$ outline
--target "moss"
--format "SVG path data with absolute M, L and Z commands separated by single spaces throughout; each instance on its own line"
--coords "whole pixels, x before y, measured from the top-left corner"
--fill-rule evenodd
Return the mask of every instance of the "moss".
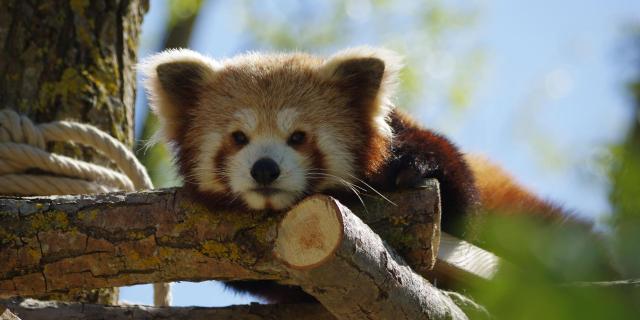
M 97 209 L 92 209 L 94 210 L 82 211 L 78 212 L 77 217 L 80 220 L 89 222 L 95 220 L 99 213 L 99 210 Z
M 31 227 L 31 230 L 35 232 L 53 230 L 69 230 L 69 221 L 67 216 L 64 212 L 60 211 L 51 211 L 44 213 L 40 213 L 29 216 L 27 221 Z
M 179 211 L 184 212 L 186 218 L 183 222 L 176 224 L 171 233 L 175 235 L 188 231 L 196 229 L 199 225 L 207 225 L 213 228 L 220 224 L 220 219 L 219 215 L 215 215 L 208 212 L 202 205 L 183 200 L 179 205 Z
M 33 261 L 37 261 L 41 259 L 43 257 L 39 248 L 30 247 L 26 247 L 22 249 L 22 252 L 29 256 L 32 260 Z
M 4 227 L 0 226 L 0 244 L 4 246 L 8 244 L 15 243 L 18 239 L 18 237 L 12 232 L 8 232 Z
M 89 90 L 91 89 L 88 83 L 82 76 L 82 72 L 78 72 L 75 68 L 68 68 L 63 71 L 62 78 L 58 81 L 52 82 L 46 82 L 42 84 L 39 99 L 39 106 L 44 107 L 49 106 L 54 104 L 57 96 L 61 97 L 63 105 L 73 101 L 78 102 L 78 98 L 83 90 Z
M 400 225 L 407 225 L 408 221 L 406 216 L 390 216 L 389 219 L 392 224 L 397 226 Z
M 402 250 L 402 248 L 412 248 L 416 246 L 416 240 L 414 235 L 409 232 L 405 232 L 405 228 L 389 228 L 389 230 L 383 234 L 381 234 L 382 238 L 386 241 L 393 247 L 399 250 Z
M 148 237 L 149 235 L 145 232 L 141 230 L 131 230 L 126 232 L 126 239 L 135 240 L 140 240 Z
M 240 261 L 243 256 L 240 254 L 240 250 L 235 243 L 227 243 L 223 244 L 215 241 L 208 240 L 203 242 L 201 252 L 207 256 L 211 257 L 227 259 L 233 261 Z

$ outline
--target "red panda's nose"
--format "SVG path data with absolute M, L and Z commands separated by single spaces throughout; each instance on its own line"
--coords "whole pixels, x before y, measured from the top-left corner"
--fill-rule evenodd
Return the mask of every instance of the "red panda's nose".
M 273 160 L 269 158 L 261 158 L 255 162 L 250 172 L 255 181 L 261 185 L 267 185 L 271 183 L 277 179 L 280 174 L 280 170 L 278 164 Z

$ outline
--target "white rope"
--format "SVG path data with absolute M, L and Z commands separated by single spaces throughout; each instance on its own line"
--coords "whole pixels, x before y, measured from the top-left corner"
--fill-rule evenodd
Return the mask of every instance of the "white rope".
M 144 168 L 127 147 L 114 138 L 93 126 L 73 122 L 59 121 L 36 125 L 28 118 L 8 109 L 2 109 L 0 113 L 0 194 L 27 195 L 43 195 L 100 193 L 119 190 L 130 191 L 141 189 L 152 189 L 153 185 Z M 46 151 L 46 142 L 73 142 L 92 147 L 115 163 L 121 172 L 91 163 L 52 153 Z M 33 169 L 38 170 L 44 174 L 32 174 Z

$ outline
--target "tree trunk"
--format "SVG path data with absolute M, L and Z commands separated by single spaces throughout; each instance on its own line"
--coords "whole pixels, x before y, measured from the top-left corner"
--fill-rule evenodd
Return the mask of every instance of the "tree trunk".
M 135 98 L 135 66 L 138 38 L 142 18 L 148 7 L 148 0 L 63 1 L 49 0 L 32 1 L 6 0 L 0 3 L 0 95 L 0 108 L 9 108 L 29 117 L 32 121 L 39 123 L 57 120 L 72 120 L 94 125 L 129 146 L 133 144 L 133 109 Z M 109 160 L 100 158 L 91 149 L 61 144 L 53 144 L 48 147 L 54 152 L 106 165 Z M 112 293 L 105 292 L 71 294 L 67 299 L 79 299 L 89 302 L 114 302 Z

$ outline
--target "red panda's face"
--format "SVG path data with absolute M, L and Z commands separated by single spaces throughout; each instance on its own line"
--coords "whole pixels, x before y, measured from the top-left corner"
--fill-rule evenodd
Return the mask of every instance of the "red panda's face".
M 303 78 L 289 83 L 275 83 L 259 80 L 251 85 L 251 90 L 247 90 L 247 80 L 241 74 L 234 77 L 222 70 L 220 76 L 201 97 L 201 105 L 196 109 L 187 130 L 187 141 L 197 150 L 191 171 L 193 179 L 201 191 L 230 193 L 242 200 L 251 208 L 258 209 L 268 208 L 279 209 L 286 208 L 306 194 L 341 186 L 343 178 L 350 182 L 356 171 L 355 164 L 358 151 L 357 146 L 362 144 L 365 138 L 359 129 L 361 125 L 352 123 L 355 115 L 333 107 L 332 103 L 343 105 L 344 101 L 330 92 L 312 88 Z M 315 91 L 300 94 L 305 89 Z
M 182 50 L 163 53 L 149 60 L 143 67 L 149 78 L 147 84 L 155 111 L 161 118 L 165 137 L 176 146 L 176 158 L 185 182 L 193 184 L 203 193 L 226 194 L 254 209 L 285 209 L 306 195 L 330 189 L 344 188 L 369 172 L 375 171 L 385 157 L 391 133 L 385 118 L 389 111 L 388 98 L 383 87 L 386 80 L 385 63 L 370 51 L 356 55 L 350 52 L 327 60 L 300 54 L 284 55 L 262 55 L 250 54 L 219 63 L 189 51 Z

